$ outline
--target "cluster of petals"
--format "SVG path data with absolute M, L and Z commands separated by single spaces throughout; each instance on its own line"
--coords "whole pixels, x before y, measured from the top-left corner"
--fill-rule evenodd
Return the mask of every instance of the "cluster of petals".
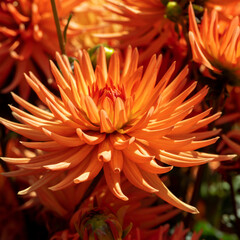
M 228 88 L 229 96 L 226 100 L 224 107 L 224 115 L 216 121 L 216 126 L 221 126 L 225 124 L 230 124 L 238 123 L 240 119 L 240 87 L 238 86 L 233 86 L 235 87 L 230 87 Z
M 240 133 L 239 129 L 240 113 L 240 87 L 236 86 L 235 87 L 231 87 L 229 91 L 230 96 L 227 99 L 224 108 L 224 115 L 216 121 L 216 126 L 218 126 L 224 129 L 228 129 L 228 131 L 221 135 L 222 138 L 220 144 L 218 145 L 217 152 L 224 153 L 224 154 L 229 153 L 235 153 L 239 155 L 240 155 Z M 229 129 L 230 125 L 231 126 L 230 131 Z
M 184 240 L 186 239 L 186 235 L 189 233 L 189 229 L 184 229 L 183 223 L 182 222 L 177 226 L 175 227 L 173 232 L 172 234 L 168 233 L 170 232 L 170 227 L 168 224 L 164 225 L 162 225 L 157 229 L 154 231 L 155 233 L 145 236 L 141 230 L 142 229 L 135 229 L 128 234 L 124 239 L 127 240 L 157 240 L 155 239 L 162 240 Z M 68 229 L 62 231 L 55 234 L 51 239 L 52 240 L 78 240 L 80 239 L 78 233 L 73 233 Z M 192 237 L 188 236 L 188 240 L 199 240 L 201 236 L 202 232 L 193 232 L 191 236 Z
M 28 193 L 37 189 L 64 173 L 65 177 L 58 183 L 49 188 L 54 191 L 66 188 L 73 184 L 77 184 L 94 179 L 102 169 L 109 188 L 115 196 L 123 200 L 129 200 L 121 188 L 121 175 L 123 174 L 134 186 L 147 192 L 154 193 L 172 205 L 189 212 L 198 213 L 197 209 L 181 201 L 170 192 L 158 175 L 169 172 L 173 167 L 188 167 L 203 164 L 214 160 L 218 161 L 232 159 L 232 155 L 218 155 L 199 152 L 194 150 L 207 146 L 216 142 L 219 137 L 212 137 L 218 134 L 220 130 L 206 131 L 198 131 L 218 118 L 220 113 L 209 116 L 211 108 L 197 115 L 190 115 L 195 105 L 199 104 L 207 94 L 208 90 L 206 86 L 198 92 L 189 96 L 196 87 L 196 82 L 187 85 L 188 68 L 186 67 L 170 82 L 175 64 L 173 64 L 158 83 L 156 80 L 163 57 L 153 55 L 145 71 L 138 64 L 139 55 L 137 50 L 128 47 L 125 61 L 122 65 L 117 51 L 111 57 L 108 68 L 104 48 L 100 47 L 97 65 L 94 71 L 88 54 L 85 50 L 79 51 L 79 55 L 73 70 L 66 55 L 57 54 L 56 59 L 61 72 L 52 61 L 50 63 L 52 72 L 59 88 L 60 96 L 54 95 L 42 84 L 34 74 L 26 75 L 27 82 L 36 93 L 47 109 L 35 106 L 13 93 L 13 97 L 18 104 L 29 112 L 10 106 L 14 116 L 20 123 L 16 123 L 0 118 L 1 123 L 11 130 L 33 141 L 20 142 L 26 147 L 38 150 L 39 154 L 35 157 L 17 158 L 2 158 L 5 161 L 16 165 L 21 169 L 4 174 L 10 176 L 42 175 L 39 180 L 20 193 Z
M 126 240 L 134 240 L 132 239 L 141 240 L 184 240 L 186 239 L 186 235 L 189 233 L 189 229 L 184 229 L 184 226 L 182 222 L 174 228 L 173 233 L 170 234 L 170 227 L 168 224 L 162 225 L 157 229 L 156 229 L 155 233 L 152 234 L 147 237 L 144 237 L 142 234 L 140 229 L 137 229 L 134 234 L 132 234 L 130 233 L 126 238 Z M 201 232 L 197 233 L 198 232 L 192 232 L 194 233 L 190 236 L 189 234 L 188 239 L 191 240 L 199 240 L 201 236 Z
M 190 4 L 189 9 L 189 38 L 191 45 L 193 57 L 193 60 L 198 63 L 202 64 L 208 68 L 217 72 L 222 70 L 226 70 L 239 71 L 240 51 L 239 52 L 240 47 L 239 34 L 240 33 L 239 26 L 239 20 L 238 15 L 231 20 L 225 20 L 221 19 L 221 15 L 214 8 L 211 12 L 211 14 L 208 13 L 207 8 L 205 11 L 199 28 L 195 19 L 195 15 L 193 9 L 192 4 Z
M 24 79 L 23 73 L 30 70 L 37 73 L 39 69 L 49 78 L 51 78 L 51 73 L 49 67 L 49 56 L 53 57 L 55 53 L 59 48 L 57 43 L 57 34 L 52 11 L 51 2 L 48 0 L 22 0 L 12 1 L 4 0 L 0 2 L 0 82 L 0 86 L 2 88 L 2 93 L 6 93 L 12 90 L 18 86 L 22 96 L 27 96 L 30 90 Z M 82 1 L 74 0 L 62 0 L 57 3 L 58 14 L 61 19 L 61 25 L 64 26 L 62 20 L 68 17 L 74 7 L 75 7 Z M 12 77 L 12 70 L 15 69 L 15 73 Z
M 166 7 L 159 0 L 143 1 L 145 0 L 137 1 L 125 0 L 121 1 L 117 1 L 107 0 L 105 6 L 106 9 L 118 16 L 118 18 L 109 17 L 104 19 L 104 21 L 113 24 L 118 24 L 122 26 L 122 29 L 117 32 L 109 33 L 105 33 L 93 34 L 96 36 L 101 38 L 110 40 L 114 39 L 120 41 L 117 45 L 118 48 L 124 48 L 129 45 L 139 48 L 140 54 L 139 63 L 142 64 L 149 60 L 154 53 L 159 53 L 165 44 L 169 44 L 173 38 L 173 36 L 177 39 L 177 35 L 174 29 L 174 23 L 164 17 Z
M 231 153 L 235 153 L 239 155 L 240 155 L 240 131 L 236 129 L 232 129 L 234 130 L 231 130 L 225 134 L 223 134 L 221 135 L 222 139 L 221 143 L 218 146 L 217 150 L 218 152 Z
M 207 2 L 206 0 L 205 6 L 209 9 L 215 9 L 223 15 L 228 19 L 232 19 L 234 17 L 239 15 L 240 11 L 240 5 L 239 0 L 226 1 L 218 0 L 208 0 Z
M 168 204 L 155 205 L 157 198 L 155 195 L 148 193 L 134 187 L 125 179 L 123 179 L 122 188 L 128 193 L 129 197 L 128 203 L 116 198 L 109 190 L 104 181 L 100 182 L 94 190 L 90 197 L 84 201 L 78 211 L 75 212 L 70 221 L 69 228 L 54 234 L 51 239 L 64 239 L 64 235 L 68 239 L 79 239 L 79 235 L 77 232 L 75 227 L 80 225 L 80 222 L 84 222 L 84 217 L 87 213 L 96 211 L 96 213 L 100 210 L 104 210 L 105 214 L 113 214 L 121 225 L 120 229 L 124 230 L 132 226 L 129 230 L 129 232 L 124 239 L 135 239 L 141 235 L 141 239 L 147 239 L 151 236 L 158 234 L 158 229 L 155 229 L 161 224 L 163 224 L 177 215 L 181 211 Z M 84 233 L 80 231 L 80 235 L 84 235 Z M 108 226 L 111 228 L 114 226 Z
M 85 49 L 92 48 L 101 43 L 101 41 L 105 43 L 105 40 L 100 39 L 94 36 L 94 33 L 114 32 L 119 30 L 119 27 L 116 27 L 115 25 L 104 22 L 103 19 L 112 15 L 108 10 L 104 8 L 105 0 L 87 0 L 89 1 L 84 1 L 75 8 L 74 7 L 74 12 L 73 17 L 70 23 L 73 21 L 75 30 L 80 34 L 76 35 L 74 32 L 74 37 L 69 39 L 70 46 L 74 53 L 74 50 L 83 48 Z M 111 46 L 110 40 L 109 43 Z

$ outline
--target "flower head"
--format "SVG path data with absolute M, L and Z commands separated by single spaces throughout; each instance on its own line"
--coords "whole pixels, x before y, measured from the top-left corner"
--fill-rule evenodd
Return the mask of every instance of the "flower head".
M 169 225 L 167 224 L 159 227 L 158 231 L 148 239 L 152 240 L 156 239 L 167 240 L 185 240 L 186 238 L 186 236 L 189 231 L 189 229 L 184 229 L 184 226 L 182 222 L 176 226 L 175 227 L 173 232 L 170 237 L 169 234 Z M 187 239 L 195 240 L 199 240 L 201 236 L 201 230 L 199 233 L 193 232 L 192 236 Z
M 0 86 L 2 88 L 2 93 L 6 93 L 19 86 L 20 94 L 25 97 L 29 94 L 29 89 L 22 74 L 30 70 L 38 74 L 40 69 L 48 78 L 51 78 L 51 73 L 49 67 L 49 56 L 54 57 L 55 51 L 59 50 L 58 43 L 57 34 L 52 13 L 51 2 L 48 0 L 23 0 L 11 1 L 5 0 L 0 2 L 0 60 L 1 64 L 0 71 Z M 59 1 L 57 6 L 62 26 L 64 25 L 62 21 L 67 18 L 73 8 L 79 4 L 79 1 L 62 0 Z M 15 69 L 15 74 L 12 76 L 13 69 Z M 13 78 L 10 84 L 7 83 Z
M 234 17 L 239 15 L 240 11 L 240 5 L 239 0 L 226 1 L 216 0 L 209 0 L 205 2 L 206 7 L 210 9 L 215 9 L 223 14 L 226 18 L 231 19 Z
M 239 75 L 239 71 L 240 67 L 239 62 L 240 58 L 239 49 L 240 45 L 239 36 L 240 32 L 239 27 L 239 17 L 234 17 L 231 21 L 223 20 L 219 19 L 220 15 L 218 13 L 214 8 L 210 15 L 206 9 L 200 26 L 200 32 L 195 19 L 195 15 L 191 3 L 189 9 L 189 37 L 192 49 L 193 59 L 196 62 L 202 64 L 208 68 L 216 72 L 224 71 L 229 71 Z M 220 20 L 221 22 L 221 28 L 220 25 Z
M 77 49 L 86 48 L 84 49 L 92 48 L 104 41 L 105 43 L 105 40 L 100 39 L 94 36 L 94 33 L 102 33 L 111 31 L 115 32 L 120 28 L 115 25 L 107 23 L 102 20 L 107 17 L 114 14 L 112 14 L 104 8 L 105 0 L 90 0 L 86 1 L 83 1 L 79 6 L 74 9 L 74 13 L 71 21 L 73 21 L 76 29 L 79 33 L 79 35 L 75 37 L 70 39 L 70 43 L 73 49 Z
M 141 235 L 141 239 L 148 239 L 148 237 L 157 233 L 156 227 L 174 217 L 181 211 L 168 204 L 163 204 L 157 205 L 158 201 L 157 196 L 143 191 L 134 187 L 124 178 L 122 184 L 123 190 L 131 196 L 128 202 L 118 199 L 112 194 L 104 181 L 100 182 L 94 190 L 90 197 L 85 200 L 71 218 L 68 228 L 64 231 L 55 233 L 52 239 L 59 237 L 60 240 L 65 235 L 71 239 L 71 236 L 84 236 L 79 239 L 89 239 L 95 234 L 100 239 L 131 239 L 138 236 L 139 232 Z M 65 192 L 65 189 L 60 191 Z
M 34 141 L 20 142 L 26 147 L 44 152 L 33 158 L 2 158 L 6 161 L 18 165 L 20 169 L 16 172 L 8 173 L 9 176 L 41 174 L 41 178 L 24 193 L 35 190 L 51 181 L 64 172 L 66 175 L 64 179 L 50 188 L 54 191 L 63 189 L 73 184 L 93 180 L 103 168 L 105 178 L 110 189 L 114 195 L 123 200 L 128 200 L 127 196 L 122 192 L 120 180 L 122 173 L 135 186 L 145 191 L 154 193 L 171 204 L 186 211 L 197 213 L 196 209 L 176 198 L 167 188 L 158 176 L 171 170 L 173 166 L 184 167 L 199 165 L 214 160 L 225 160 L 230 159 L 234 156 L 221 156 L 197 152 L 196 149 L 215 143 L 218 138 L 210 138 L 215 135 L 216 131 L 195 132 L 218 118 L 220 113 L 207 117 L 212 109 L 209 109 L 195 116 L 189 116 L 195 105 L 201 102 L 207 93 L 206 87 L 191 97 L 188 96 L 196 86 L 195 82 L 186 87 L 188 69 L 186 67 L 169 85 L 169 80 L 174 70 L 174 63 L 158 83 L 156 81 L 162 58 L 153 55 L 144 73 L 142 67 L 138 67 L 138 51 L 128 48 L 126 58 L 121 70 L 118 51 L 112 55 L 107 69 L 104 47 L 100 47 L 96 70 L 93 69 L 88 53 L 84 50 L 79 52 L 78 61 L 74 61 L 74 70 L 72 70 L 67 56 L 58 54 L 56 58 L 61 71 L 51 62 L 51 68 L 60 92 L 60 97 L 54 95 L 31 73 L 26 78 L 27 82 L 36 93 L 47 109 L 38 108 L 14 94 L 13 96 L 17 103 L 30 112 L 30 114 L 10 105 L 14 115 L 21 123 L 15 123 L 1 118 L 1 122 L 8 128 Z
M 148 62 L 153 54 L 161 52 L 162 48 L 167 46 L 169 50 L 175 45 L 181 49 L 181 57 L 185 55 L 186 51 L 186 42 L 182 37 L 180 41 L 176 41 L 179 37 L 174 28 L 175 23 L 168 18 L 174 17 L 176 17 L 174 7 L 172 6 L 168 8 L 160 0 L 144 1 L 145 0 L 137 1 L 132 1 L 126 0 L 117 2 L 112 0 L 108 0 L 104 7 L 108 10 L 118 16 L 118 18 L 103 18 L 107 22 L 117 24 L 123 27 L 122 28 L 112 33 L 103 33 L 95 34 L 93 35 L 108 40 L 119 40 L 114 44 L 119 48 L 124 48 L 129 45 L 136 47 L 138 47 L 140 55 L 139 62 L 141 64 Z M 177 2 L 169 2 L 170 5 Z

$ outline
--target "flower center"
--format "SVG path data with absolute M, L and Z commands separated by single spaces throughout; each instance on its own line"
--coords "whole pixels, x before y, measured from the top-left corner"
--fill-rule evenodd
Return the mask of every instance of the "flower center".
M 105 99 L 104 98 L 108 97 L 109 98 L 114 102 L 115 102 L 116 98 L 119 97 L 123 99 L 124 101 L 125 99 L 125 97 L 122 91 L 113 86 L 111 87 L 107 86 L 99 90 L 99 97 L 98 101 L 100 102 Z

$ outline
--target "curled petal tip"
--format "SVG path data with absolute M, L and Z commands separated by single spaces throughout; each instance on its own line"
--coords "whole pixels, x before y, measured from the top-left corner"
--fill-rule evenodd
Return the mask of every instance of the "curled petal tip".
M 199 214 L 200 213 L 197 208 L 193 207 L 192 208 L 192 212 L 190 213 L 195 214 Z
M 238 156 L 237 154 L 230 154 L 226 156 L 230 158 L 228 159 L 231 160 Z
M 126 201 L 130 200 L 127 198 L 129 197 L 124 196 L 123 197 L 122 195 L 121 200 Z
M 23 195 L 27 194 L 30 188 L 30 187 L 27 188 L 18 192 L 18 195 Z

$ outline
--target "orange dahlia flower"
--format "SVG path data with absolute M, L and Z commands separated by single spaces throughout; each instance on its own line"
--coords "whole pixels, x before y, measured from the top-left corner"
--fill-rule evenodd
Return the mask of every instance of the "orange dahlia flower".
M 231 130 L 226 134 L 222 134 L 222 140 L 217 149 L 218 152 L 231 153 L 235 153 L 239 155 L 240 155 L 240 131 L 238 130 Z
M 240 65 L 239 66 L 240 58 L 240 50 L 239 32 L 240 34 L 239 25 L 239 17 L 232 18 L 231 22 L 222 22 L 220 27 L 218 17 L 219 17 L 218 13 L 214 8 L 209 15 L 206 9 L 200 26 L 200 32 L 195 19 L 195 15 L 191 3 L 189 9 L 189 37 L 192 49 L 193 59 L 196 62 L 204 65 L 208 68 L 217 72 L 223 70 L 227 70 L 239 73 Z
M 223 14 L 226 18 L 231 19 L 234 17 L 239 15 L 240 11 L 240 4 L 239 0 L 224 1 L 220 0 L 209 0 L 205 2 L 206 7 L 212 9 L 214 8 L 215 9 Z
M 93 35 L 107 40 L 117 40 L 120 42 L 116 44 L 118 48 L 124 48 L 130 45 L 138 48 L 140 53 L 139 63 L 142 64 L 149 60 L 154 53 L 159 53 L 162 48 L 167 45 L 168 48 L 173 42 L 173 46 L 177 42 L 182 51 L 183 56 L 184 49 L 186 53 L 186 45 L 184 40 L 176 41 L 179 37 L 175 31 L 174 26 L 176 24 L 165 17 L 166 6 L 162 4 L 160 0 L 143 1 L 145 0 L 138 1 L 124 0 L 119 2 L 117 1 L 107 0 L 105 6 L 111 13 L 115 13 L 118 17 L 117 19 L 111 18 L 109 17 L 104 19 L 107 23 L 118 24 L 123 27 L 117 31 L 119 32 L 107 33 L 103 33 L 95 34 Z
M 186 88 L 186 76 L 188 72 L 187 67 L 169 84 L 169 80 L 174 70 L 174 63 L 160 81 L 156 84 L 157 75 L 163 57 L 153 55 L 144 73 L 142 67 L 138 67 L 138 51 L 128 48 L 125 62 L 120 70 L 119 54 L 115 52 L 111 57 L 107 70 L 107 66 L 104 48 L 101 46 L 96 69 L 93 69 L 88 53 L 84 50 L 79 52 L 78 61 L 74 61 L 74 72 L 72 69 L 66 55 L 57 54 L 56 58 L 61 71 L 51 62 L 51 69 L 59 88 L 60 98 L 54 95 L 31 73 L 26 78 L 28 83 L 48 109 L 46 110 L 33 105 L 14 94 L 14 100 L 31 113 L 25 112 L 13 106 L 10 106 L 16 119 L 22 123 L 15 123 L 1 118 L 0 121 L 8 128 L 32 140 L 28 142 L 20 142 L 26 147 L 41 150 L 44 154 L 30 158 L 2 158 L 6 161 L 17 165 L 21 168 L 16 173 L 8 173 L 12 176 L 41 174 L 42 176 L 27 192 L 44 185 L 64 172 L 66 176 L 63 180 L 49 188 L 54 191 L 66 188 L 72 184 L 76 184 L 94 179 L 102 169 L 109 187 L 113 194 L 123 200 L 129 200 L 122 191 L 120 181 L 122 173 L 135 186 L 145 191 L 154 193 L 171 204 L 186 211 L 197 213 L 197 209 L 177 199 L 167 188 L 158 176 L 171 170 L 173 166 L 184 167 L 199 165 L 214 160 L 225 160 L 230 159 L 234 156 L 221 156 L 198 152 L 194 150 L 215 143 L 218 137 L 210 138 L 216 135 L 216 131 L 194 132 L 219 118 L 220 112 L 208 117 L 211 108 L 193 117 L 189 116 L 194 106 L 202 101 L 208 91 L 206 87 L 191 97 L 188 96 L 195 89 L 196 81 Z
M 142 234 L 141 229 L 137 229 L 133 232 L 127 235 L 124 239 L 125 240 L 185 240 L 186 236 L 189 232 L 189 230 L 184 228 L 182 223 L 179 224 L 179 225 L 174 228 L 174 232 L 170 235 L 169 234 L 169 230 L 170 226 L 166 224 L 166 225 L 161 226 L 157 229 L 156 229 L 155 233 L 145 238 Z M 53 240 L 79 240 L 80 238 L 78 233 L 72 233 L 67 229 L 65 230 L 57 233 L 50 239 Z M 191 240 L 199 240 L 201 236 L 201 232 L 198 233 L 194 232 L 193 233 L 191 237 L 188 234 L 188 239 Z
M 58 43 L 57 34 L 52 13 L 51 2 L 48 0 L 18 0 L 14 1 L 4 0 L 0 4 L 0 86 L 2 88 L 2 93 L 6 93 L 12 90 L 18 86 L 20 86 L 20 94 L 25 97 L 28 95 L 30 89 L 24 79 L 23 73 L 30 70 L 37 73 L 39 69 L 50 79 L 51 75 L 49 67 L 49 56 L 53 57 L 56 50 L 59 50 Z M 60 0 L 57 5 L 59 16 L 61 21 L 68 17 L 73 8 L 79 4 L 79 0 Z
M 75 49 L 86 48 L 84 49 L 92 48 L 104 41 L 105 41 L 94 36 L 94 33 L 100 33 L 112 31 L 115 32 L 120 28 L 112 24 L 110 24 L 103 21 L 104 18 L 108 17 L 112 14 L 104 8 L 105 0 L 89 0 L 83 2 L 77 7 L 75 8 L 72 20 L 70 20 L 74 22 L 76 28 L 80 34 L 76 37 L 69 39 L 73 49 Z
M 224 107 L 224 115 L 216 121 L 216 124 L 217 126 L 225 124 L 233 124 L 239 122 L 240 118 L 240 87 L 234 86 L 236 87 L 233 87 L 229 86 L 228 89 L 229 93 L 229 97 L 226 100 Z
M 79 235 L 84 236 L 83 239 L 90 239 L 89 235 L 97 235 L 99 239 L 117 239 L 122 236 L 123 232 L 129 232 L 126 239 L 135 239 L 140 232 L 141 239 L 147 239 L 158 232 L 156 228 L 161 224 L 176 216 L 181 211 L 168 204 L 156 205 L 157 201 L 157 196 L 143 191 L 134 187 L 124 177 L 122 185 L 123 190 L 130 196 L 129 202 L 126 202 L 116 198 L 109 190 L 105 182 L 101 182 L 94 190 L 90 197 L 85 200 L 71 218 L 68 229 L 55 233 L 51 239 L 63 239 L 65 234 L 67 240 L 74 236 L 78 239 Z M 105 229 L 109 230 L 118 237 L 112 238 L 111 233 L 109 238 L 106 237 L 108 231 L 101 232 L 101 229 Z M 59 192 L 65 191 L 64 189 Z M 96 221 L 98 226 L 95 225 Z
M 173 232 L 170 236 L 169 234 L 169 230 L 170 226 L 167 224 L 159 227 L 158 232 L 150 237 L 149 240 L 157 240 L 155 239 L 162 240 L 184 240 L 186 239 L 186 235 L 189 233 L 189 229 L 184 229 L 184 226 L 182 222 L 180 224 L 175 227 Z M 192 236 L 190 237 L 189 235 L 188 239 L 191 240 L 199 240 L 201 236 L 202 233 L 200 231 L 199 233 L 193 232 Z M 140 240 L 142 239 L 137 239 Z M 128 240 L 127 238 L 126 240 Z M 131 240 L 130 238 L 129 240 Z

